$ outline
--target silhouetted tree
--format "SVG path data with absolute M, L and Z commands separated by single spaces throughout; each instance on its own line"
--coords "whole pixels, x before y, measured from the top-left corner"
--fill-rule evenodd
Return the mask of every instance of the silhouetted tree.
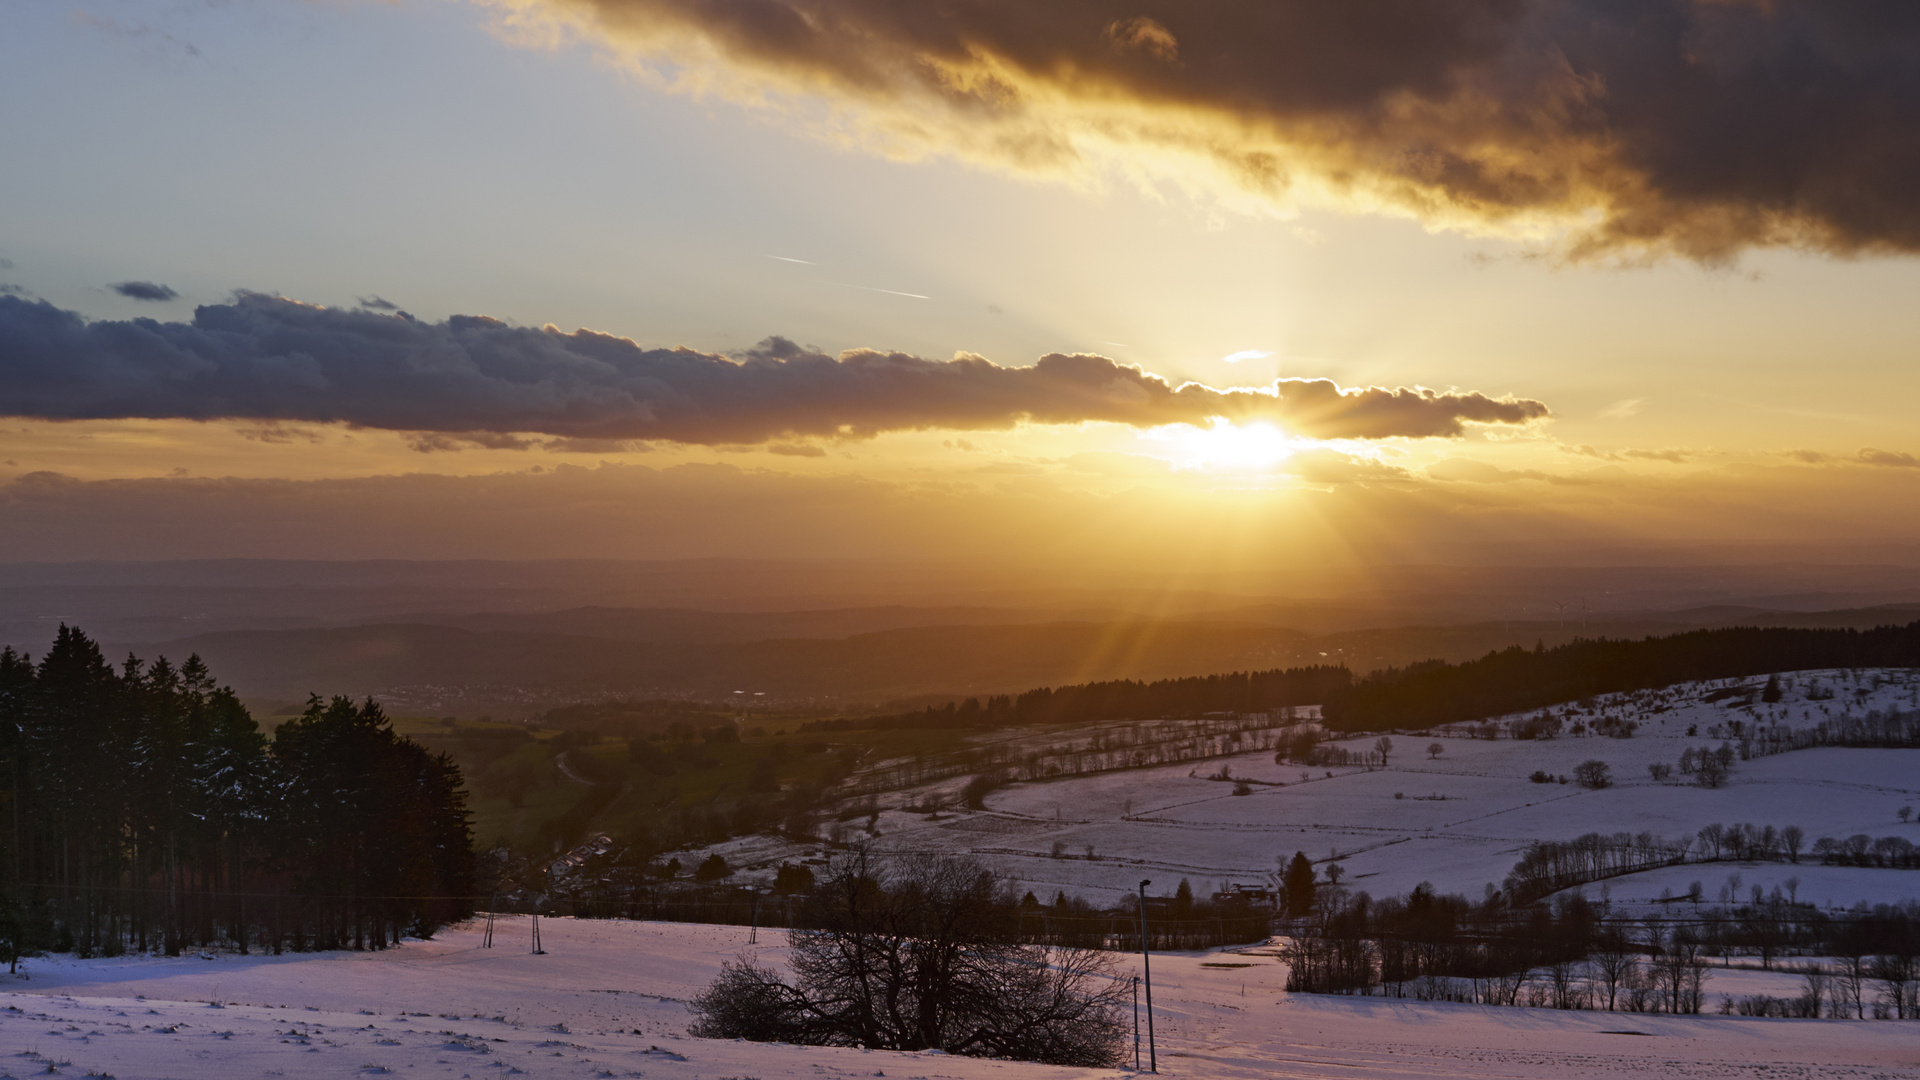
M 198 656 L 178 665 L 129 657 L 115 669 L 82 631 L 64 625 L 38 665 L 10 649 L 0 650 L 0 936 L 12 935 L 10 948 L 74 949 L 84 955 L 127 948 L 168 952 L 222 942 L 238 949 L 384 944 L 408 929 L 423 934 L 470 911 L 472 853 L 464 790 L 453 762 L 393 733 L 376 705 L 311 700 L 306 715 L 282 726 L 270 746 L 231 689 L 220 687 Z
M 1761 696 L 1763 702 L 1771 704 L 1780 702 L 1784 696 L 1779 678 L 1777 674 L 1770 674 Z
M 1311 861 L 1303 852 L 1296 852 L 1289 863 L 1283 876 L 1282 883 L 1287 914 L 1291 917 L 1303 917 L 1312 914 L 1316 889 L 1315 874 Z
M 716 982 L 692 1002 L 695 1036 L 903 1050 L 929 1050 L 1087 1067 L 1114 1067 L 1120 1064 L 1123 1030 L 1120 1016 L 1128 985 L 1111 975 L 1109 953 L 1017 942 L 1013 905 L 1001 902 L 994 876 L 968 859 L 916 857 L 882 867 L 861 851 L 840 865 L 808 903 L 809 928 L 790 932 L 792 983 L 747 959 L 727 963 Z
M 1575 766 L 1574 773 L 1575 781 L 1588 789 L 1600 789 L 1610 786 L 1612 781 L 1610 767 L 1607 763 L 1596 759 L 1590 759 Z

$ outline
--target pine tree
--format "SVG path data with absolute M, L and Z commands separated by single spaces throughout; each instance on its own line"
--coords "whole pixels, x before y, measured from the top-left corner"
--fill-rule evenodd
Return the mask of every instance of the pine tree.
M 1286 869 L 1282 882 L 1284 891 L 1287 914 L 1291 917 L 1303 917 L 1312 914 L 1315 898 L 1315 873 L 1311 861 L 1303 852 L 1296 852 Z

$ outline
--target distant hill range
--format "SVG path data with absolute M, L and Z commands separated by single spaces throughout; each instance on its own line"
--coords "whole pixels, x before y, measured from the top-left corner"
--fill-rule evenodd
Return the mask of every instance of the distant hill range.
M 436 712 L 520 715 L 587 695 L 684 697 L 826 707 L 859 703 L 882 705 L 1017 692 L 1034 687 L 1115 679 L 1153 679 L 1218 672 L 1341 663 L 1358 673 L 1433 659 L 1461 662 L 1513 645 L 1554 647 L 1582 637 L 1631 638 L 1726 626 L 1867 628 L 1920 620 L 1920 604 L 1809 613 L 1717 608 L 1575 624 L 1512 621 L 1436 627 L 1396 627 L 1320 634 L 1248 621 L 991 621 L 1033 617 L 1033 613 L 902 609 L 829 611 L 762 616 L 591 608 L 526 616 L 480 615 L 448 619 L 452 626 L 417 622 L 320 629 L 220 632 L 116 649 L 179 658 L 197 652 L 246 695 L 291 699 L 314 693 L 382 694 L 402 706 Z M 831 635 L 846 628 L 941 618 L 974 620 Z M 778 626 L 793 636 L 745 641 L 749 633 Z
M 1063 684 L 1337 664 L 1359 673 L 1432 659 L 1462 661 L 1513 645 L 1559 644 L 1584 636 L 1635 637 L 1733 625 L 1865 628 L 1920 619 L 1920 567 L 1895 564 L 1758 563 L 1621 566 L 1385 566 L 1336 573 L 1276 570 L 1266 579 L 1142 569 L 1121 579 L 1093 578 L 1072 567 L 1011 569 L 908 562 L 708 559 L 680 561 L 318 561 L 218 560 L 141 563 L 0 564 L 0 642 L 38 654 L 62 622 L 80 626 L 120 655 L 201 655 L 250 698 L 297 702 L 310 692 L 378 694 L 399 710 L 436 715 L 527 717 L 564 702 L 636 695 L 838 709 L 858 704 L 886 709 Z

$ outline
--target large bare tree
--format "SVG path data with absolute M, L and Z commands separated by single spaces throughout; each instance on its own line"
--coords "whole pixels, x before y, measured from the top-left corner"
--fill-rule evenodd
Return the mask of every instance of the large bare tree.
M 790 934 L 792 979 L 745 956 L 727 964 L 714 984 L 693 1002 L 694 1035 L 879 1049 L 924 1050 L 1096 1067 L 1120 1064 L 1127 983 L 1114 977 L 1108 953 L 1017 942 L 1012 903 L 992 874 L 970 859 L 908 856 L 885 864 L 858 850 L 834 869 L 814 895 L 807 913 L 813 928 Z

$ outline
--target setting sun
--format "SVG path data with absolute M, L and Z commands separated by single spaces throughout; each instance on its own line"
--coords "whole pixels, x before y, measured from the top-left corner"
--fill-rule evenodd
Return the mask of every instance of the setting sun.
M 1215 417 L 1209 426 L 1204 428 L 1186 424 L 1167 425 L 1141 433 L 1139 438 L 1151 456 L 1168 461 L 1177 469 L 1203 471 L 1235 472 L 1267 470 L 1285 462 L 1299 452 L 1324 446 L 1321 441 L 1290 436 L 1273 425 L 1265 423 L 1237 425 Z

